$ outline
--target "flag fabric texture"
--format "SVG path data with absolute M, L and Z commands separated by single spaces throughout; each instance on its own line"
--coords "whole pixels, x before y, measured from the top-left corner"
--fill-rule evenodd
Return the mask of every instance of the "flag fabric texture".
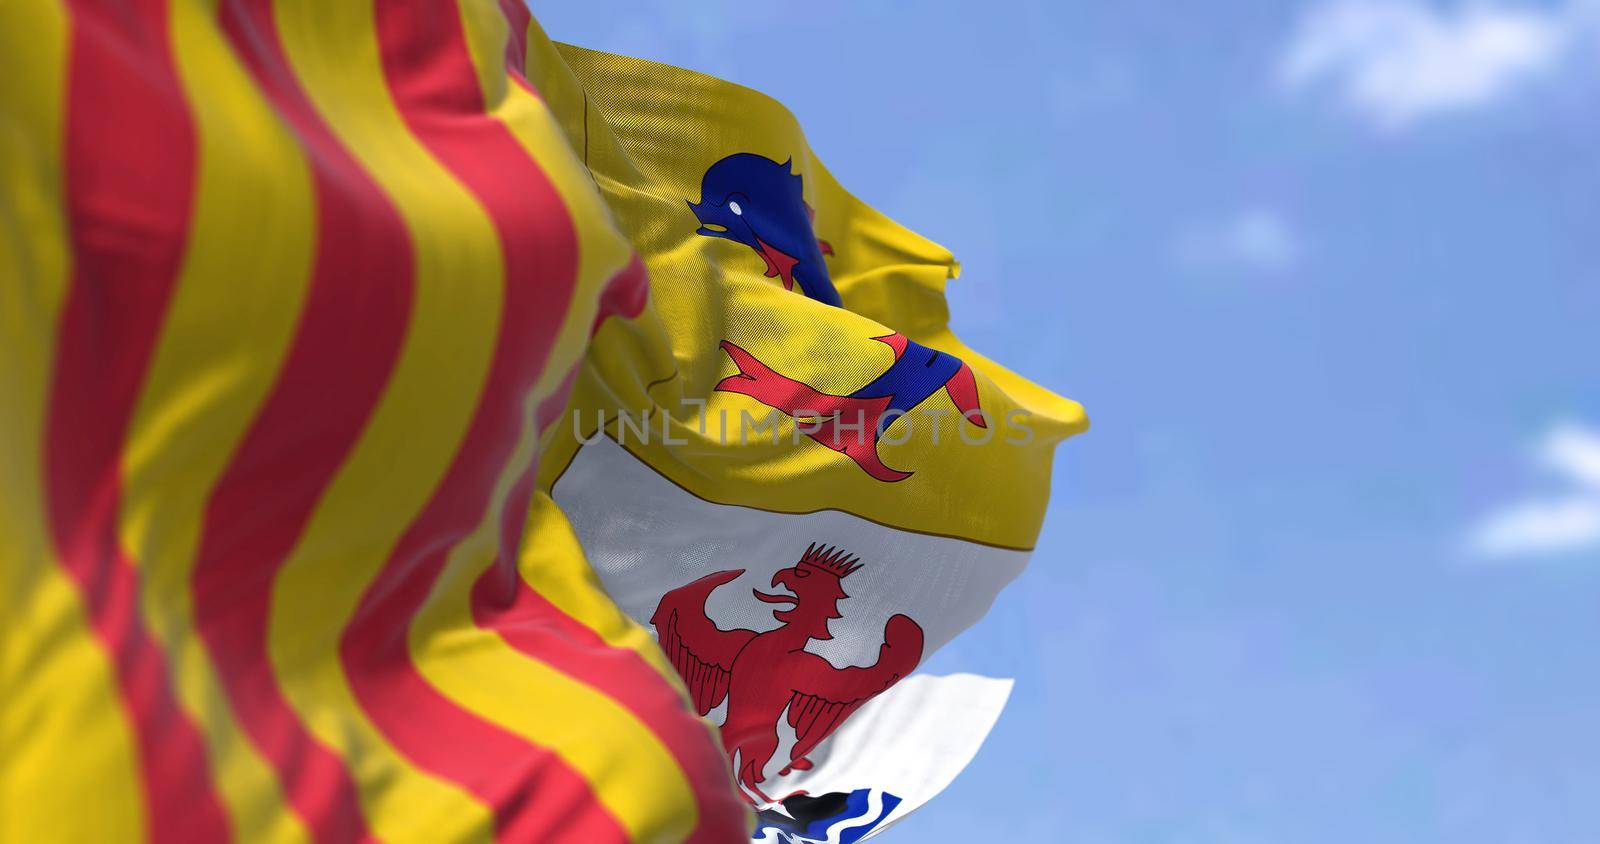
M 1087 425 L 1080 408 L 977 354 L 951 333 L 943 288 L 959 269 L 950 252 L 897 224 L 846 192 L 814 155 L 792 113 L 758 92 L 690 71 L 533 39 L 526 64 L 650 273 L 650 307 L 601 326 L 579 371 L 566 419 L 547 437 L 540 483 L 571 521 L 604 591 L 633 621 L 649 626 L 690 693 L 694 710 L 716 722 L 740 791 L 761 812 L 762 834 L 821 841 L 855 840 L 894 821 L 935 794 L 970 760 L 1006 697 L 1008 682 L 921 677 L 914 690 L 899 688 L 924 658 L 979 618 L 1026 562 L 1045 511 L 1054 445 Z M 941 723 L 947 741 L 907 742 L 914 726 Z M 873 730 L 844 730 L 858 717 L 872 721 Z M 915 775 L 880 775 L 898 765 Z
M 942 784 L 972 755 L 987 723 L 946 730 L 940 712 L 995 715 L 1004 690 L 970 679 L 911 676 L 921 659 L 972 621 L 1022 565 L 1043 517 L 1052 444 L 1085 424 L 1077 407 L 979 357 L 949 334 L 942 292 L 951 256 L 846 195 L 813 158 L 791 116 L 761 95 L 682 70 L 552 44 L 518 1 L 328 3 L 321 0 L 38 0 L 0 10 L 0 387 L 0 841 L 732 841 L 858 839 Z

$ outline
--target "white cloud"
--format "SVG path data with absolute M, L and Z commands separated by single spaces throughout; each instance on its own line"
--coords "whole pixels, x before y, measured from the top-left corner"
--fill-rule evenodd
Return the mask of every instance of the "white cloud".
M 1221 270 L 1244 269 L 1273 273 L 1285 271 L 1294 266 L 1301 253 L 1300 238 L 1286 219 L 1276 211 L 1263 208 L 1251 208 L 1217 222 L 1193 226 L 1179 236 L 1175 250 L 1179 262 L 1187 268 L 1198 270 Z
M 1569 0 L 1565 6 L 1541 9 L 1498 2 L 1458 3 L 1447 9 L 1418 0 L 1325 0 L 1305 16 L 1279 67 L 1282 82 L 1293 91 L 1324 82 L 1338 89 L 1346 105 L 1369 116 L 1381 129 L 1400 129 L 1424 117 L 1489 105 L 1507 96 L 1516 87 L 1556 68 L 1595 19 L 1587 0 Z
M 1525 502 L 1514 506 L 1494 516 L 1478 528 L 1470 546 L 1481 555 L 1495 557 L 1521 556 L 1578 550 L 1600 544 L 1600 496 L 1575 497 Z
M 1490 516 L 1471 533 L 1468 544 L 1474 553 L 1489 557 L 1517 557 L 1600 549 L 1600 430 L 1588 429 L 1573 422 L 1556 426 L 1546 435 L 1539 449 L 1538 462 L 1545 469 L 1565 479 L 1568 489 L 1558 494 L 1517 502 Z
M 1567 476 L 1575 483 L 1600 492 L 1600 431 L 1590 430 L 1571 422 L 1556 427 L 1548 436 L 1541 452 L 1541 460 L 1547 467 Z

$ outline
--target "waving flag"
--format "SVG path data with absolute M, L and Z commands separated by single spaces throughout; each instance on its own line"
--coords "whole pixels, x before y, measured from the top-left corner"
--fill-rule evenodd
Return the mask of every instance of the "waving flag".
M 689 71 L 542 41 L 535 28 L 527 65 L 650 273 L 650 303 L 641 313 L 602 325 L 578 376 L 567 420 L 550 435 L 540 480 L 570 519 L 607 594 L 635 621 L 650 626 L 698 712 L 716 723 L 740 792 L 760 811 L 758 841 L 852 841 L 883 828 L 942 789 L 976 751 L 1009 692 L 1008 681 L 915 674 L 922 660 L 982 615 L 998 591 L 1024 567 L 1043 518 L 1054 445 L 1086 425 L 1081 409 L 980 356 L 950 333 L 943 286 L 959 269 L 949 252 L 889 220 L 845 191 L 816 158 L 791 114 L 760 93 Z
M 555 417 L 596 320 L 642 306 L 642 277 L 573 147 L 521 73 L 525 12 L 514 28 L 493 2 L 348 4 L 311 0 L 51 2 L 0 3 L 0 383 L 0 636 L 0 840 L 11 842 L 574 841 L 737 840 L 750 828 L 710 729 L 690 711 L 650 641 L 595 590 L 569 526 L 533 488 L 540 425 Z
M 683 70 L 551 44 L 518 2 L 332 4 L 316 0 L 70 0 L 0 5 L 0 246 L 0 748 L 0 841 L 858 841 L 941 790 L 978 748 L 1010 688 L 1004 680 L 916 674 L 924 658 L 973 621 L 1024 564 L 1043 515 L 1053 444 L 1084 426 L 1080 409 L 982 358 L 950 334 L 942 291 L 954 259 L 846 194 L 815 159 L 789 113 L 762 95 Z

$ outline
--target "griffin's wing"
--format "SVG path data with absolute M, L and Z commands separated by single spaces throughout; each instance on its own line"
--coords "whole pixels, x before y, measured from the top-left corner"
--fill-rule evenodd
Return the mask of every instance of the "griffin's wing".
M 704 613 L 705 600 L 713 590 L 743 574 L 743 569 L 714 573 L 664 594 L 651 620 L 656 628 L 659 643 L 690 692 L 697 714 L 704 716 L 719 705 L 727 696 L 733 661 L 739 652 L 757 633 L 746 629 L 722 630 Z
M 834 668 L 816 655 L 813 665 L 823 670 L 804 672 L 805 676 L 796 684 L 789 703 L 787 721 L 797 734 L 793 758 L 802 757 L 829 735 L 833 730 L 866 702 L 912 672 L 920 661 L 924 638 L 922 629 L 907 616 L 897 614 L 889 619 L 885 632 L 885 641 L 876 664 L 870 667 Z
M 787 722 L 795 731 L 797 756 L 803 756 L 831 734 L 833 730 L 876 693 L 869 694 L 851 701 L 832 701 L 812 694 L 795 691 L 791 697 L 788 708 Z

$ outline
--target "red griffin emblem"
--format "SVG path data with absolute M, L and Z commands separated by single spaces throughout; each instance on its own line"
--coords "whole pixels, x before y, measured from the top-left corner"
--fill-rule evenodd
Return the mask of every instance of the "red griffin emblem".
M 920 661 L 924 638 L 921 626 L 904 614 L 888 618 L 877 662 L 869 667 L 837 668 L 824 658 L 804 650 L 811 640 L 830 640 L 829 620 L 841 617 L 837 602 L 847 597 L 841 581 L 862 566 L 857 559 L 837 550 L 812 544 L 794 566 L 779 570 L 770 585 L 787 587 L 793 595 L 751 591 L 759 601 L 790 606 L 773 612 L 781 626 L 762 633 L 747 629 L 722 630 L 705 614 L 705 602 L 713 590 L 740 577 L 744 568 L 713 573 L 664 594 L 652 618 L 660 644 L 689 688 L 697 713 L 703 716 L 727 700 L 726 719 L 720 731 L 726 750 L 736 766 L 739 784 L 770 803 L 759 788 L 765 768 L 779 746 L 778 722 L 785 717 L 797 737 L 781 774 L 812 767 L 806 756 L 855 710 L 908 674 Z

